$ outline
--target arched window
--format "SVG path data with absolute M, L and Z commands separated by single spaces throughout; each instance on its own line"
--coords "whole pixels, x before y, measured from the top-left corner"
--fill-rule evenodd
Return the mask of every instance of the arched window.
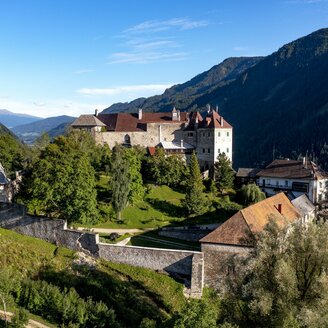
M 127 144 L 131 144 L 131 140 L 129 135 L 127 133 L 124 138 L 124 143 Z

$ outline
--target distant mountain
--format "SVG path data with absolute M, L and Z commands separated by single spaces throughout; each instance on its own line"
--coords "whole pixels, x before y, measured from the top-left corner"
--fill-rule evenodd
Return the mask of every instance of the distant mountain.
M 206 104 L 218 105 L 220 113 L 234 126 L 234 166 L 261 166 L 272 160 L 273 157 L 295 157 L 307 154 L 324 166 L 328 171 L 328 29 L 321 29 L 309 35 L 287 44 L 272 54 L 264 58 L 230 58 L 208 71 L 197 76 L 188 82 L 168 89 L 163 95 L 134 101 L 127 104 L 113 105 L 104 111 L 109 112 L 116 109 L 136 111 L 138 102 L 144 110 L 153 111 L 170 110 L 174 105 L 181 110 L 192 110 L 205 108 Z
M 183 110 L 190 108 L 191 104 L 201 95 L 207 94 L 217 87 L 221 87 L 230 83 L 236 79 L 243 72 L 261 61 L 264 57 L 240 57 L 238 58 L 228 58 L 220 64 L 216 65 L 209 70 L 198 75 L 186 83 L 176 85 L 166 90 L 163 94 L 147 98 L 140 98 L 128 103 L 117 103 L 104 110 L 102 113 L 127 112 L 131 112 L 135 111 L 140 107 L 142 107 L 144 111 L 170 111 L 174 105 L 178 109 Z
M 12 112 L 5 109 L 0 109 L 0 123 L 4 125 L 9 128 L 12 128 L 19 125 L 31 123 L 36 121 L 42 119 L 42 118 L 34 116 Z
M 2 165 L 5 168 L 7 175 L 12 176 L 16 170 L 22 169 L 22 162 L 26 155 L 28 151 L 25 145 L 23 145 L 21 141 L 6 127 L 0 123 L 0 161 Z
M 218 104 L 221 112 L 234 127 L 234 158 L 236 166 L 262 165 L 277 156 L 288 157 L 307 153 L 316 159 L 328 169 L 328 29 L 321 29 L 307 36 L 285 45 L 277 51 L 243 73 L 232 83 L 222 87 L 218 87 L 210 92 L 195 99 L 189 108 L 205 106 L 207 103 Z
M 35 139 L 39 136 L 44 132 L 50 133 L 54 136 L 61 134 L 64 130 L 61 126 L 72 123 L 75 119 L 74 117 L 63 115 L 64 116 L 52 117 L 44 119 L 28 124 L 17 126 L 11 130 L 18 136 L 18 137 L 26 143 L 33 143 Z

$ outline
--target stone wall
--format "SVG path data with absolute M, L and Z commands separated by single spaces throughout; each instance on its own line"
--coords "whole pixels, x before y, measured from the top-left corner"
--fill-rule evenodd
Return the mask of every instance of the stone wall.
M 25 214 L 25 207 L 14 204 L 1 204 L 0 209 L 0 227 L 12 230 L 22 234 L 37 238 L 78 251 L 82 251 L 95 257 L 100 257 L 109 261 L 127 264 L 147 268 L 158 271 L 164 271 L 172 274 L 176 274 L 191 277 L 191 281 L 190 296 L 197 297 L 201 296 L 203 285 L 203 254 L 199 252 L 186 251 L 180 250 L 160 249 L 130 246 L 125 246 L 101 243 L 99 241 L 99 235 L 87 232 L 67 229 L 66 221 L 41 217 L 30 216 Z
M 220 244 L 216 244 L 202 243 L 201 248 L 204 258 L 204 285 L 217 289 L 221 289 L 221 282 L 223 278 L 229 274 L 229 269 L 234 270 L 229 265 L 229 261 L 232 256 L 242 256 L 247 255 L 250 250 L 250 247 L 243 247 L 226 245 Z
M 131 246 L 124 246 L 112 244 L 99 243 L 99 256 L 104 259 L 110 261 L 148 268 L 157 271 L 164 271 L 172 274 L 176 274 L 186 276 L 192 276 L 191 281 L 191 295 L 195 296 L 201 294 L 203 283 L 203 276 L 202 268 L 198 268 L 203 262 L 203 254 L 199 252 L 185 251 L 181 250 L 161 249 Z M 198 267 L 194 269 L 194 265 Z
M 94 256 L 98 256 L 98 244 L 99 236 L 92 233 L 67 229 L 66 221 L 62 220 L 56 220 L 48 218 L 25 215 L 25 208 L 22 206 L 12 204 L 8 205 L 3 204 L 0 208 L 0 227 L 12 230 L 22 234 L 41 239 L 59 245 L 63 246 L 76 251 L 80 251 L 82 250 Z
M 129 132 L 96 132 L 94 136 L 97 144 L 107 144 L 110 148 L 114 147 L 116 143 L 121 144 L 125 143 L 125 137 L 129 135 L 131 145 L 139 145 L 143 147 L 154 147 L 158 145 L 161 141 L 180 141 L 183 137 L 183 130 L 185 123 L 180 122 L 176 122 L 164 123 L 147 123 L 147 131 Z

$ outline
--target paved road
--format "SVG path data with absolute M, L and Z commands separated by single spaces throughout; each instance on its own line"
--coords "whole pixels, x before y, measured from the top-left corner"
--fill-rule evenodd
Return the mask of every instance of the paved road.
M 25 327 L 30 328 L 50 328 L 50 327 L 34 320 L 30 319 L 28 325 Z M 7 311 L 6 313 L 7 317 L 7 321 L 8 319 L 10 320 L 13 315 L 13 313 Z M 4 319 L 5 315 L 5 312 L 1 310 L 0 311 L 0 317 Z
M 76 229 L 80 230 L 84 230 L 93 232 L 98 233 L 109 233 L 107 234 L 114 233 L 123 234 L 128 233 L 133 234 L 135 233 L 149 231 L 157 229 L 157 228 L 136 229 L 116 229 L 98 228 L 94 228 L 88 229 L 83 227 L 79 227 Z

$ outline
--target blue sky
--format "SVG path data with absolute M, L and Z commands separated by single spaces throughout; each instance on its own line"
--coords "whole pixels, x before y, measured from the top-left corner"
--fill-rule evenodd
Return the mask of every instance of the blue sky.
M 113 103 L 129 101 L 138 97 L 160 94 L 171 85 L 184 82 L 229 57 L 242 56 L 267 55 L 275 51 L 284 44 L 328 25 L 328 0 L 263 0 L 259 1 L 237 0 L 168 0 L 164 1 L 122 0 L 0 0 L 0 108 L 45 117 L 67 114 L 76 116 L 82 113 L 93 113 L 95 108 L 104 109 Z

